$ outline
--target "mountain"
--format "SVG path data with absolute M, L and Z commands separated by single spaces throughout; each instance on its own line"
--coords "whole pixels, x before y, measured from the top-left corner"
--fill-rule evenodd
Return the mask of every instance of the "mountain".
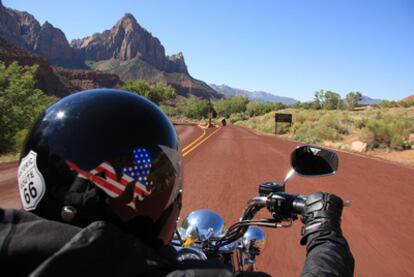
M 87 69 L 89 64 L 93 70 L 98 68 L 108 74 L 120 74 L 120 78 L 125 81 L 130 79 L 134 80 L 143 79 L 153 82 L 161 82 L 173 86 L 179 94 L 186 97 L 191 95 L 202 98 L 220 98 L 221 95 L 212 89 L 205 83 L 190 76 L 182 53 L 170 56 L 165 55 L 165 50 L 160 41 L 149 32 L 139 25 L 133 15 L 127 13 L 109 30 L 80 39 L 73 40 L 69 44 L 64 33 L 47 21 L 42 25 L 29 13 L 15 10 L 4 7 L 0 0 L 0 37 L 5 38 L 8 42 L 38 55 L 47 60 L 49 64 L 62 67 L 59 72 L 64 72 L 62 68 Z M 81 74 L 67 71 L 64 75 L 71 78 L 75 76 L 89 78 L 94 76 L 91 72 Z M 115 83 L 119 83 L 111 76 L 105 75 Z
M 192 77 L 188 72 L 182 52 L 171 56 L 166 56 L 164 48 L 158 39 L 154 37 L 147 31 L 138 24 L 134 17 L 130 14 L 125 14 L 111 29 L 82 39 L 72 40 L 71 45 L 77 49 L 83 51 L 89 67 L 95 70 L 117 74 L 123 81 L 143 79 L 155 83 L 162 83 L 170 85 L 176 89 L 177 93 L 183 96 L 194 96 L 206 99 L 217 99 L 223 97 L 205 83 Z
M 47 60 L 50 64 L 68 67 L 85 67 L 83 60 L 84 60 L 82 52 L 72 48 L 69 44 L 63 32 L 46 21 L 42 26 L 30 13 L 18 11 L 4 7 L 0 0 L 0 36 L 7 40 L 8 42 L 39 55 Z
M 266 92 L 260 91 L 249 91 L 241 89 L 233 88 L 226 85 L 221 85 L 209 84 L 214 90 L 226 96 L 232 96 L 239 95 L 244 96 L 251 100 L 257 100 L 261 102 L 278 102 L 289 105 L 294 104 L 299 101 L 292 98 L 279 96 Z
M 371 98 L 367 96 L 365 96 L 363 95 L 361 100 L 360 100 L 358 104 L 363 105 L 377 105 L 382 101 L 381 99 L 377 99 Z
M 63 97 L 73 92 L 81 90 L 103 87 L 118 87 L 122 85 L 122 82 L 117 75 L 113 74 L 98 72 L 90 70 L 81 70 L 67 69 L 51 66 L 49 64 L 46 60 L 30 52 L 8 42 L 0 37 L 0 61 L 8 65 L 15 61 L 22 66 L 28 66 L 37 65 L 38 67 L 36 79 L 37 79 L 37 86 L 47 94 L 59 97 Z
M 165 50 L 158 39 L 146 30 L 140 26 L 132 14 L 127 13 L 109 30 L 81 39 L 72 40 L 71 46 L 82 51 L 86 60 L 100 61 L 101 60 L 116 59 L 122 61 L 127 61 L 136 58 L 141 59 L 159 70 L 170 73 L 175 72 L 188 74 L 187 68 L 185 63 L 183 54 L 181 52 L 170 57 L 165 55 Z
M 36 79 L 37 79 L 37 84 L 39 88 L 49 95 L 52 95 L 60 97 L 67 95 L 69 92 L 67 88 L 64 83 L 60 80 L 59 76 L 54 73 L 53 69 L 46 60 L 8 42 L 4 39 L 0 37 L 0 61 L 8 65 L 15 61 L 17 61 L 19 65 L 24 66 L 28 66 L 37 65 L 38 67 Z

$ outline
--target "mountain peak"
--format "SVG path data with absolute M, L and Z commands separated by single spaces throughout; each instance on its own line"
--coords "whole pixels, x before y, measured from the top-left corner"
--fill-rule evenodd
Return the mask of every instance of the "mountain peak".
M 138 22 L 137 21 L 134 16 L 130 13 L 125 13 L 124 15 L 117 23 L 114 27 L 122 25 L 120 26 L 126 27 L 131 26 L 136 27 L 134 26 L 139 26 Z
M 125 13 L 123 17 L 122 16 L 121 20 L 132 20 L 136 21 L 135 17 L 130 13 L 126 12 L 128 13 Z

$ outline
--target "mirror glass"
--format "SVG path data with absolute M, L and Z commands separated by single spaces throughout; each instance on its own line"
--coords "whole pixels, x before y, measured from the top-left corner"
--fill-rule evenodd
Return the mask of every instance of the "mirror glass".
M 292 167 L 299 175 L 308 176 L 322 176 L 334 174 L 338 168 L 338 157 L 336 153 L 332 151 L 319 147 L 307 145 L 304 145 L 297 148 L 292 152 L 291 157 L 291 163 Z

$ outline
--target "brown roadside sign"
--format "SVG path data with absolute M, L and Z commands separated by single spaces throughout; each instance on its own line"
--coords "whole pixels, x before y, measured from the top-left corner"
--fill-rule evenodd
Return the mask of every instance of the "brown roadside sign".
M 276 113 L 275 116 L 275 122 L 279 122 L 292 123 L 292 114 Z

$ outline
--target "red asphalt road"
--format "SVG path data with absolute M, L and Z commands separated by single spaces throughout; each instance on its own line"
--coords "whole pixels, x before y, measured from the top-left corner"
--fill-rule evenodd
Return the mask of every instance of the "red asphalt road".
M 322 178 L 306 178 L 294 176 L 287 186 L 287 192 L 307 194 L 317 191 L 327 191 L 353 201 L 351 208 L 345 208 L 342 223 L 344 233 L 349 242 L 356 261 L 355 276 L 414 276 L 414 239 L 412 235 L 414 228 L 412 195 L 414 195 L 414 169 L 367 157 L 338 152 L 340 159 L 340 166 L 336 175 Z M 261 136 L 241 127 L 229 125 L 221 129 L 184 158 L 184 203 L 181 218 L 185 217 L 190 211 L 198 209 L 209 209 L 221 214 L 229 225 L 237 221 L 247 201 L 257 194 L 258 185 L 265 181 L 281 181 L 289 169 L 289 154 L 298 144 L 294 142 L 278 139 L 272 136 Z M 305 257 L 305 249 L 299 245 L 301 223 L 297 221 L 291 229 L 265 229 L 268 235 L 268 244 L 262 255 L 258 257 L 258 268 L 274 276 L 299 276 Z M 0 206 L 4 208 L 11 207 L 19 207 L 15 182 L 15 164 L 0 165 Z M 177 131 L 184 148 L 203 133 L 197 126 L 177 125 Z M 263 210 L 259 216 L 269 216 Z
M 343 231 L 350 244 L 356 263 L 355 276 L 414 276 L 414 222 L 412 213 L 414 212 L 414 169 L 367 157 L 338 152 L 340 164 L 337 174 L 333 176 L 316 178 L 293 177 L 287 186 L 287 192 L 307 194 L 317 191 L 327 191 L 353 201 L 352 206 L 344 209 L 342 223 Z M 290 153 L 298 144 L 294 142 L 278 139 L 272 136 L 258 135 L 249 130 L 236 126 L 226 126 L 219 131 L 184 159 L 184 198 L 182 218 L 192 210 L 207 208 L 221 214 L 229 225 L 237 221 L 248 199 L 256 195 L 260 183 L 266 181 L 282 181 L 289 168 Z M 305 248 L 299 245 L 301 224 L 298 220 L 291 229 L 265 229 L 268 235 L 268 245 L 258 260 L 259 269 L 269 273 L 274 276 L 299 276 L 305 259 Z M 260 216 L 269 216 L 268 212 L 262 211 Z

